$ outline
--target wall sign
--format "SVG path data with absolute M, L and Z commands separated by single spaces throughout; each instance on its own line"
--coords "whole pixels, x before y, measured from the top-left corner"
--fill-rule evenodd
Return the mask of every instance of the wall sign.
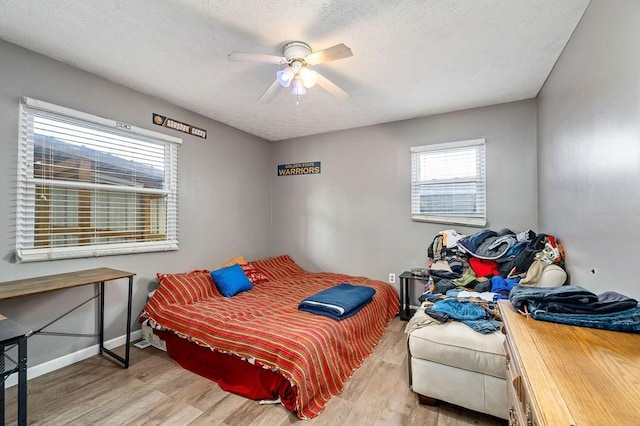
M 321 161 L 315 162 L 284 164 L 278 165 L 278 176 L 300 175 L 313 174 L 321 174 Z
M 207 131 L 189 124 L 184 123 L 155 113 L 153 113 L 153 117 L 152 119 L 153 123 L 160 126 L 169 128 L 186 133 L 199 137 L 206 139 L 207 137 Z

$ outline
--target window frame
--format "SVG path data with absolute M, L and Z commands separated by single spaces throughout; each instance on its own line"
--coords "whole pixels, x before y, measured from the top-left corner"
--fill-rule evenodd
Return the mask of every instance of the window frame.
M 472 226 L 473 227 L 483 227 L 487 225 L 486 204 L 486 144 L 484 138 L 474 139 L 410 147 L 411 159 L 411 196 L 410 205 L 412 221 Z M 420 187 L 426 185 L 450 184 L 453 179 L 435 179 L 428 181 L 418 181 L 419 167 L 419 158 L 422 153 L 456 151 L 462 148 L 476 148 L 481 158 L 476 161 L 476 176 L 455 180 L 461 182 L 473 182 L 477 187 L 476 195 L 480 196 L 480 201 L 476 200 L 475 207 L 480 212 L 474 215 L 454 214 L 450 215 L 425 212 L 420 212 L 420 196 L 419 191 Z
M 79 258 L 174 250 L 178 250 L 177 190 L 178 147 L 182 143 L 182 139 L 42 101 L 23 96 L 20 100 L 19 111 L 19 137 L 17 185 L 16 234 L 16 256 L 18 261 L 27 262 L 74 258 Z M 36 167 L 52 167 L 54 163 L 42 165 L 34 163 L 34 154 L 36 150 L 36 141 L 34 127 L 34 119 L 36 115 L 57 119 L 62 122 L 72 120 L 74 125 L 81 126 L 84 130 L 92 129 L 138 141 L 143 145 L 155 144 L 161 148 L 164 156 L 162 188 L 140 188 L 133 186 L 115 185 L 102 182 L 83 181 L 79 178 L 72 178 L 62 181 L 58 178 L 46 179 L 36 176 Z M 74 191 L 93 191 L 90 203 L 97 203 L 98 194 L 102 192 L 116 196 L 128 193 L 140 194 L 141 202 L 150 202 L 146 199 L 162 197 L 166 206 L 166 212 L 163 205 L 164 232 L 151 241 L 146 241 L 142 238 L 130 241 L 77 243 L 73 245 L 57 246 L 51 233 L 46 243 L 38 242 L 37 219 L 36 188 L 45 186 L 50 191 L 66 191 L 70 194 Z M 70 217 L 80 214 L 78 208 L 70 207 L 61 214 Z M 55 218 L 50 208 L 48 219 L 49 228 L 56 228 Z M 99 212 L 94 212 L 88 219 L 91 225 L 100 220 Z M 113 231 L 133 234 L 137 231 L 136 226 L 126 231 Z M 102 214 L 111 212 L 108 201 L 106 210 L 102 210 Z M 127 149 L 134 149 L 130 142 L 126 142 Z M 109 153 L 98 149 L 96 152 Z M 100 240 L 99 234 L 93 239 Z M 87 237 L 77 237 L 79 241 Z

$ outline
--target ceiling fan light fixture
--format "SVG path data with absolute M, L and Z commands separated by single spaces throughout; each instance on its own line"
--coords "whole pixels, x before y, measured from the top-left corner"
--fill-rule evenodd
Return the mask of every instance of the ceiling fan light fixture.
M 288 87 L 290 86 L 293 79 L 294 79 L 295 75 L 294 71 L 289 67 L 286 68 L 286 69 L 278 71 L 276 74 L 276 78 L 279 84 L 283 87 Z
M 301 78 L 305 88 L 309 88 L 314 87 L 318 80 L 318 73 L 305 67 L 305 68 L 301 69 L 300 74 L 299 72 L 300 78 Z
M 294 95 L 298 96 L 306 94 L 306 89 L 304 84 L 302 80 L 299 76 L 295 76 L 297 77 L 293 80 L 293 83 L 291 93 Z
M 298 41 L 293 41 L 284 46 L 282 56 L 234 51 L 227 56 L 228 60 L 233 61 L 266 63 L 281 66 L 280 70 L 276 72 L 276 78 L 258 100 L 258 102 L 265 103 L 270 102 L 278 91 L 278 87 L 291 87 L 291 93 L 297 97 L 306 94 L 307 90 L 317 85 L 342 101 L 350 96 L 346 92 L 319 73 L 308 68 L 315 65 L 347 58 L 353 56 L 351 49 L 341 43 L 321 50 L 312 51 L 308 44 Z

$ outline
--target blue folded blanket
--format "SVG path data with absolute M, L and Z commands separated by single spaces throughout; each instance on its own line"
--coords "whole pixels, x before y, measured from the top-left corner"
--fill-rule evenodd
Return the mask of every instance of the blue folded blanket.
M 302 300 L 298 307 L 299 310 L 329 317 L 337 320 L 341 320 L 349 317 L 355 314 L 370 302 L 376 291 L 372 288 L 364 286 L 355 286 L 350 284 L 342 283 L 321 291 Z

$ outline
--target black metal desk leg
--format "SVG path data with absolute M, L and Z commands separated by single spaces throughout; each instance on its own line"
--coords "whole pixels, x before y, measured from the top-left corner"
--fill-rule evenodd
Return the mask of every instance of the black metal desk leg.
M 5 369 L 5 352 L 6 346 L 0 346 L 1 353 L 0 351 L 0 370 L 2 373 L 2 387 L 0 390 L 0 424 L 3 425 L 5 424 L 5 384 L 6 376 L 4 375 Z
M 133 277 L 129 277 L 128 290 L 128 300 L 127 321 L 126 342 L 124 368 L 128 368 L 129 364 L 130 352 L 130 338 L 132 306 L 132 293 Z
M 132 305 L 132 294 L 133 278 L 132 275 L 129 279 L 128 295 L 127 314 L 126 340 L 125 357 L 120 356 L 111 350 L 104 347 L 104 301 L 105 297 L 104 292 L 104 282 L 100 283 L 100 352 L 108 355 L 118 361 L 122 363 L 124 368 L 128 368 L 130 355 L 130 344 Z
M 18 425 L 23 426 L 27 426 L 27 340 L 26 336 L 23 336 L 18 339 Z
M 99 290 L 100 296 L 99 294 L 100 303 L 99 301 L 100 306 L 99 308 L 100 312 L 99 319 L 99 353 L 102 354 L 104 350 L 104 304 L 105 300 L 104 287 L 104 281 L 99 283 Z

